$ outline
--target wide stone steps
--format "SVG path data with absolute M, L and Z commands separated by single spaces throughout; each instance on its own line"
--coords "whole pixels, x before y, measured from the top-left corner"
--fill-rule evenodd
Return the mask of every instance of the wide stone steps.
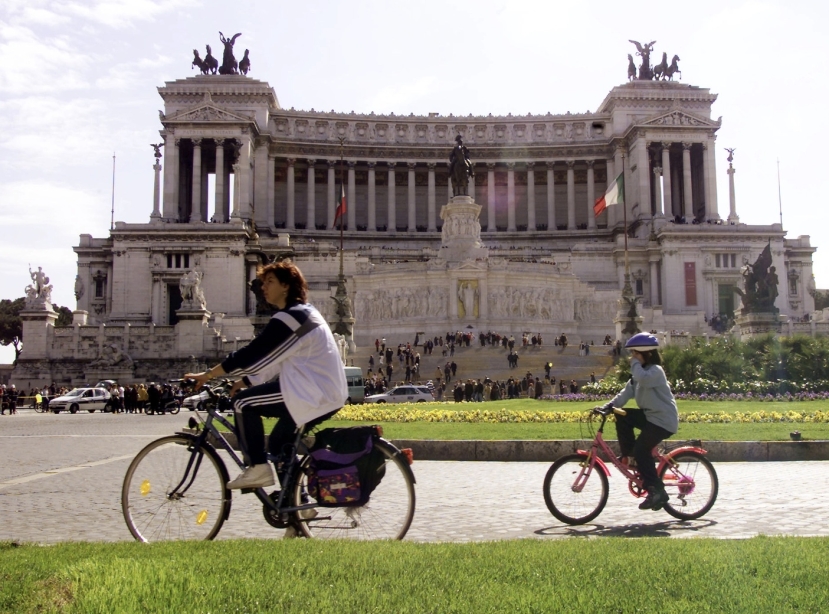
M 456 379 L 475 379 L 488 377 L 494 380 L 505 381 L 510 377 L 521 378 L 529 372 L 543 380 L 545 363 L 552 360 L 553 368 L 550 374 L 558 380 L 575 380 L 580 384 L 588 383 L 591 372 L 595 374 L 597 380 L 602 378 L 614 367 L 610 346 L 591 346 L 590 356 L 579 356 L 578 345 L 565 348 L 552 345 L 517 347 L 519 359 L 517 368 L 510 369 L 507 360 L 508 351 L 502 347 L 484 346 L 474 343 L 468 347 L 456 347 L 454 356 L 443 356 L 441 347 L 435 348 L 432 355 L 425 354 L 422 345 L 417 348 L 421 355 L 420 381 L 437 378 L 437 366 L 441 367 L 441 377 L 444 365 L 453 360 L 457 365 Z M 375 354 L 375 372 L 379 364 L 373 346 L 360 348 L 348 356 L 348 363 L 363 368 L 364 373 L 368 371 L 369 355 Z M 402 366 L 396 355 L 396 344 L 391 346 L 395 350 L 393 382 L 401 382 L 405 376 L 405 361 Z

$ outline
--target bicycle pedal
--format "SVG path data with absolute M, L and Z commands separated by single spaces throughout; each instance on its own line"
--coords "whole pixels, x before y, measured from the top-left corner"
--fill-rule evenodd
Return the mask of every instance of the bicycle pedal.
M 257 489 L 255 488 L 243 488 L 238 491 L 242 495 L 246 494 L 255 493 Z

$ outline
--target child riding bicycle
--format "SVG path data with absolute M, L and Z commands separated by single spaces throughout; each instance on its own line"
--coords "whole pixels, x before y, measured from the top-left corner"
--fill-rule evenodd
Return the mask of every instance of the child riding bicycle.
M 662 481 L 657 473 L 652 452 L 654 447 L 678 431 L 678 412 L 676 402 L 668 384 L 665 373 L 661 366 L 658 339 L 653 334 L 641 333 L 630 338 L 624 346 L 631 352 L 631 378 L 625 387 L 605 408 L 622 407 L 633 398 L 641 411 L 628 411 L 625 416 L 616 415 L 616 430 L 622 457 L 634 456 L 648 497 L 640 504 L 639 509 L 660 510 L 669 499 Z M 638 438 L 634 434 L 634 428 L 641 430 Z

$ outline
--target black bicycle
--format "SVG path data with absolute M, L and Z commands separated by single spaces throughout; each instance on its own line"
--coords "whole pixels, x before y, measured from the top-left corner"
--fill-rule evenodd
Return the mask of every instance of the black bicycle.
M 216 536 L 230 513 L 233 493 L 226 485 L 230 477 L 222 455 L 228 455 L 241 470 L 245 465 L 217 424 L 222 425 L 239 440 L 235 426 L 219 414 L 217 404 L 212 404 L 205 413 L 200 412 L 189 418 L 190 429 L 154 441 L 141 450 L 131 463 L 126 473 L 122 489 L 122 509 L 128 528 L 136 540 L 147 542 L 188 539 L 210 540 Z M 304 425 L 299 425 L 292 445 L 278 459 L 269 455 L 268 460 L 279 463 L 280 488 L 268 494 L 264 487 L 241 492 L 253 492 L 262 503 L 265 520 L 275 528 L 290 528 L 308 538 L 369 539 L 403 539 L 411 524 L 415 508 L 415 478 L 410 466 L 412 462 L 411 450 L 400 450 L 383 438 L 381 426 L 376 427 L 372 437 L 373 448 L 382 454 L 374 489 L 364 505 L 341 504 L 315 500 L 317 472 L 311 453 L 312 441 L 306 435 Z

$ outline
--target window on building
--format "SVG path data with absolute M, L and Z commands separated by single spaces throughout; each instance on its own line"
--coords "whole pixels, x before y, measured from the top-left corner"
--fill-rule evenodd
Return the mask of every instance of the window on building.
M 721 268 L 721 255 L 719 254 L 715 254 L 715 264 L 716 268 Z
M 105 280 L 102 278 L 96 278 L 95 281 L 95 298 L 104 298 L 105 290 Z
M 732 254 L 734 253 L 730 254 L 730 264 L 731 268 L 736 268 L 736 254 Z
M 643 287 L 643 280 L 641 279 L 636 279 L 635 282 L 635 292 L 637 296 L 641 296 L 644 294 Z
M 686 262 L 684 264 L 685 290 L 686 306 L 697 306 L 696 274 L 696 262 Z
M 175 253 L 177 254 L 167 254 L 167 268 L 183 269 L 189 269 L 189 254 Z
M 798 289 L 797 282 L 798 280 L 796 275 L 791 275 L 789 278 L 789 291 L 791 295 L 798 295 Z
M 735 302 L 734 298 L 735 294 L 735 286 L 731 284 L 720 284 L 718 287 L 718 314 L 725 316 L 732 316 L 735 308 Z

